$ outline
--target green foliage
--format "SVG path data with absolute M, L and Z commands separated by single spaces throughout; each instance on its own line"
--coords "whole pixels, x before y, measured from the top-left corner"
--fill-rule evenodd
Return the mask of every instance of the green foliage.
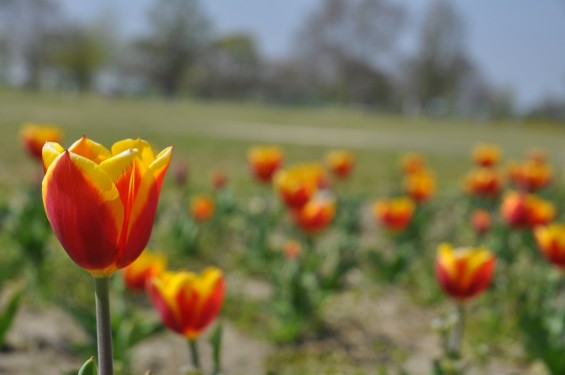
M 18 310 L 20 306 L 24 292 L 22 290 L 17 291 L 7 300 L 6 305 L 3 310 L 0 311 L 0 348 L 3 348 L 5 344 L 5 337 L 8 331 L 16 316 Z
M 97 375 L 98 371 L 94 357 L 92 357 L 86 361 L 80 369 L 78 373 L 78 375 Z

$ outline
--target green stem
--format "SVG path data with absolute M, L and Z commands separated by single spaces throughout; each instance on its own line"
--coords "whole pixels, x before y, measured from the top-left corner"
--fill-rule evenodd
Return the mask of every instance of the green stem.
M 451 335 L 451 339 L 449 345 L 449 355 L 451 356 L 460 357 L 461 353 L 462 344 L 464 328 L 465 320 L 465 310 L 464 306 L 462 302 L 456 302 L 456 316 L 457 320 L 454 327 Z
M 197 340 L 195 339 L 189 339 L 188 342 L 189 342 L 189 346 L 192 362 L 193 365 L 195 369 L 200 370 L 200 359 Z
M 113 375 L 113 366 L 112 339 L 110 313 L 109 294 L 109 277 L 94 277 L 95 287 L 96 312 L 97 330 L 98 365 L 99 371 L 99 375 Z

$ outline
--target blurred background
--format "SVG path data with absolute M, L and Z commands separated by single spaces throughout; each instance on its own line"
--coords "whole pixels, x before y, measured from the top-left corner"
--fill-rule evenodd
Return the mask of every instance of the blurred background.
M 290 0 L 282 2 L 255 0 L 141 0 L 81 2 L 68 0 L 0 0 L 0 85 L 34 91 L 94 92 L 111 96 L 137 96 L 190 97 L 314 106 L 325 105 L 353 105 L 373 110 L 410 115 L 454 116 L 481 119 L 508 117 L 540 117 L 565 121 L 565 4 L 564 0 L 516 1 L 508 2 L 425 0 Z

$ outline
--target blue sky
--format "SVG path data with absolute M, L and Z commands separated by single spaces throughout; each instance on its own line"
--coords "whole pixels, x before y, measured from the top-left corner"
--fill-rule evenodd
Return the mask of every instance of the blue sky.
M 542 97 L 550 95 L 565 97 L 565 0 L 452 0 L 466 23 L 468 45 L 471 56 L 489 80 L 500 87 L 514 90 L 520 104 L 527 106 Z M 283 56 L 289 49 L 294 35 L 308 13 L 317 6 L 320 0 L 201 0 L 202 4 L 219 33 L 243 30 L 254 33 L 264 54 L 271 57 Z M 86 19 L 99 17 L 103 14 L 112 14 L 119 24 L 118 29 L 130 36 L 143 31 L 147 10 L 155 0 L 105 0 L 91 1 L 59 0 L 71 17 Z M 412 22 L 417 25 L 426 6 L 431 0 L 395 0 L 407 6 Z M 408 31 L 414 35 L 417 26 Z

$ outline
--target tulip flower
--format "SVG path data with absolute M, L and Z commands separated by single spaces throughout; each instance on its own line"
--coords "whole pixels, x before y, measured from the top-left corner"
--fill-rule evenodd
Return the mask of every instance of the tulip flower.
M 296 209 L 300 208 L 306 204 L 314 195 L 319 189 L 327 186 L 327 178 L 321 165 L 317 163 L 303 163 L 278 171 L 274 178 L 274 182 L 275 188 L 285 203 L 289 208 Z
M 553 173 L 551 167 L 547 162 L 536 159 L 531 159 L 521 163 L 512 162 L 508 165 L 508 173 L 509 179 L 517 188 L 529 191 L 536 191 L 548 185 L 551 181 L 553 177 Z
M 517 228 L 532 228 L 538 225 L 545 225 L 552 221 L 556 214 L 555 207 L 549 202 L 535 195 L 522 192 L 511 191 L 504 196 L 500 210 L 501 215 L 508 225 Z
M 279 147 L 273 146 L 260 146 L 251 148 L 248 152 L 248 161 L 253 174 L 261 183 L 270 183 L 276 171 L 282 166 L 283 160 L 283 152 Z
M 478 144 L 474 149 L 472 153 L 472 157 L 476 165 L 483 167 L 489 168 L 497 164 L 501 160 L 502 153 L 499 147 L 495 145 L 489 144 Z
M 335 215 L 336 205 L 335 199 L 328 192 L 320 192 L 303 206 L 293 211 L 293 217 L 299 227 L 307 233 L 312 234 L 318 233 L 327 227 L 332 221 Z
M 486 210 L 482 209 L 477 209 L 472 213 L 471 221 L 473 228 L 477 234 L 481 236 L 490 230 L 491 226 L 491 217 L 490 213 Z
M 227 182 L 227 178 L 226 174 L 223 170 L 219 169 L 218 169 L 213 172 L 211 180 L 212 180 L 212 186 L 217 190 L 221 190 L 225 186 Z
M 44 124 L 25 123 L 20 130 L 20 137 L 23 144 L 29 155 L 38 160 L 42 160 L 42 148 L 46 142 L 60 142 L 63 136 L 63 133 L 61 129 L 53 125 Z
M 181 161 L 176 163 L 175 163 L 172 171 L 173 179 L 178 186 L 181 187 L 186 185 L 188 179 L 189 169 L 188 163 L 185 161 Z
M 148 280 L 160 274 L 166 270 L 167 263 L 167 259 L 164 255 L 152 252 L 146 249 L 136 260 L 123 270 L 123 279 L 126 286 L 129 289 L 137 292 L 144 291 Z
M 399 198 L 395 198 L 388 200 L 380 200 L 375 203 L 373 207 L 373 211 L 375 218 L 377 218 L 383 226 L 393 231 L 403 231 L 410 223 L 414 214 L 415 208 L 415 203 L 410 198 L 404 197 Z
M 414 201 L 419 202 L 423 202 L 427 200 L 434 194 L 436 187 L 436 183 L 435 178 L 432 173 L 426 170 L 405 175 L 403 183 L 404 189 L 407 195 L 409 195 Z
M 468 194 L 485 197 L 494 197 L 498 195 L 502 188 L 502 178 L 498 172 L 491 168 L 479 168 L 468 173 L 464 180 L 464 191 Z
M 220 311 L 224 300 L 224 278 L 221 270 L 214 267 L 208 267 L 200 274 L 184 271 L 171 272 L 167 271 L 149 280 L 148 287 L 148 294 L 153 304 L 159 313 L 164 324 L 173 331 L 190 339 L 196 339 L 203 331 L 216 317 Z
M 155 156 L 150 145 L 144 140 L 124 140 L 114 144 L 111 151 L 83 136 L 66 151 L 58 143 L 48 142 L 43 149 L 43 160 L 46 173 L 43 182 L 43 200 L 47 216 L 55 234 L 68 254 L 75 263 L 95 276 L 108 276 L 116 270 L 127 266 L 139 256 L 148 242 L 152 229 L 162 182 L 172 155 L 172 147 L 168 147 Z
M 534 235 L 539 248 L 546 258 L 552 263 L 565 270 L 565 224 L 552 224 L 547 226 L 540 226 L 535 228 Z
M 400 166 L 405 174 L 409 174 L 418 173 L 426 169 L 426 163 L 424 158 L 422 155 L 415 153 L 406 153 L 401 157 L 400 162 Z
M 190 205 L 190 212 L 193 218 L 197 221 L 201 222 L 209 220 L 214 214 L 215 210 L 215 205 L 214 201 L 212 197 L 206 194 L 199 194 L 192 198 Z
M 300 243 L 298 241 L 294 240 L 290 240 L 285 243 L 285 244 L 283 248 L 283 253 L 286 259 L 295 259 L 300 256 L 300 254 L 302 251 L 302 247 Z
M 333 174 L 337 177 L 343 179 L 349 176 L 354 166 L 355 162 L 355 158 L 353 154 L 347 151 L 341 150 L 335 150 L 328 153 L 326 157 L 326 163 Z
M 495 255 L 483 247 L 475 248 L 470 247 L 454 249 L 450 244 L 443 244 L 438 247 L 438 251 L 436 261 L 436 274 L 438 282 L 446 294 L 459 301 L 466 301 L 478 295 L 487 288 L 491 281 L 493 274 L 496 261 Z

